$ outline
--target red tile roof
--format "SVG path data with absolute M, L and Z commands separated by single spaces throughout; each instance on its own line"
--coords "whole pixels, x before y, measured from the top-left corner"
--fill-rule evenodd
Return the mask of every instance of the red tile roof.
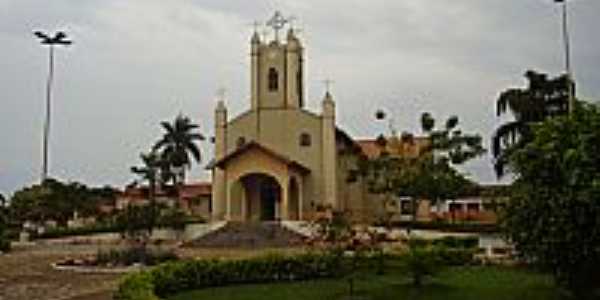
M 362 152 L 367 158 L 371 159 L 379 157 L 384 150 L 393 155 L 397 155 L 413 157 L 417 157 L 429 143 L 427 137 L 415 137 L 410 141 L 403 141 L 398 138 L 388 138 L 385 146 L 380 145 L 377 139 L 369 139 L 357 140 L 356 142 L 360 147 Z

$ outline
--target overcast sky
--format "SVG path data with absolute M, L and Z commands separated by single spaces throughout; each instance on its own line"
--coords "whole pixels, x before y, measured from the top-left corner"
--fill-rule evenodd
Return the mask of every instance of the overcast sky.
M 249 107 L 249 42 L 253 20 L 264 21 L 277 9 L 296 18 L 306 50 L 307 101 L 310 109 L 317 110 L 324 91 L 323 79 L 330 78 L 335 81 L 332 91 L 337 105 L 339 126 L 355 137 L 372 137 L 386 130 L 384 125 L 373 122 L 373 114 L 379 108 L 387 108 L 399 131 L 417 131 L 420 112 L 429 111 L 440 119 L 457 113 L 465 131 L 479 132 L 488 144 L 491 132 L 501 122 L 495 118 L 494 101 L 503 89 L 526 84 L 522 75 L 529 68 L 556 74 L 563 68 L 560 29 L 560 11 L 552 0 L 326 0 L 279 1 L 217 0 L 178 1 L 151 0 L 0 0 L 0 193 L 8 194 L 39 179 L 48 51 L 41 46 L 32 34 L 33 30 L 65 30 L 75 42 L 74 46 L 57 50 L 49 174 L 62 179 L 80 181 L 93 185 L 109 184 L 122 186 L 134 179 L 128 170 L 161 134 L 160 121 L 171 119 L 180 112 L 190 116 L 208 136 L 212 135 L 215 92 L 219 86 L 225 86 L 231 116 Z M 579 95 L 589 99 L 600 99 L 600 42 L 597 37 L 600 26 L 600 0 L 573 0 L 570 8 L 574 63 Z M 494 182 L 489 155 L 465 168 L 479 182 Z M 204 143 L 204 164 L 212 157 L 211 144 Z M 191 179 L 199 180 L 207 176 L 195 165 Z

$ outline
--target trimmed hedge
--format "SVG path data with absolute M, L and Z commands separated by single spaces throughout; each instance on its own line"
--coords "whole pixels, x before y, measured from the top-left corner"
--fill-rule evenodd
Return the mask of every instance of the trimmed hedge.
M 341 257 L 324 253 L 311 253 L 293 256 L 270 255 L 242 260 L 196 260 L 166 263 L 150 270 L 128 275 L 121 283 L 118 290 L 114 296 L 114 300 L 138 300 L 157 299 L 185 291 L 211 287 L 237 284 L 294 281 L 340 276 Z
M 172 251 L 159 249 L 153 249 L 145 247 L 129 247 L 124 249 L 111 249 L 107 251 L 101 250 L 97 252 L 96 261 L 98 265 L 110 265 L 108 264 L 116 265 L 129 266 L 139 262 L 150 266 L 157 265 L 164 262 L 177 260 L 176 254 Z
M 430 248 L 431 252 L 431 255 L 435 255 L 438 263 L 447 266 L 461 266 L 475 264 L 474 256 L 478 250 L 478 237 L 443 237 L 443 238 L 431 240 L 421 239 L 413 239 L 410 241 L 415 247 Z
M 471 237 L 459 237 L 448 236 L 438 239 L 432 240 L 432 244 L 438 246 L 442 246 L 450 248 L 457 248 L 470 249 L 477 248 L 479 244 L 479 238 L 475 236 Z

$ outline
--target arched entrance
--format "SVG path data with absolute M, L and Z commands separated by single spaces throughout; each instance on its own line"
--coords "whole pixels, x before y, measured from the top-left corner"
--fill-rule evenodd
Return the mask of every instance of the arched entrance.
M 260 173 L 254 173 L 243 176 L 239 180 L 244 191 L 244 196 L 241 200 L 241 215 L 243 220 L 262 221 L 270 221 L 274 220 L 280 216 L 279 211 L 282 189 L 277 180 L 272 176 Z

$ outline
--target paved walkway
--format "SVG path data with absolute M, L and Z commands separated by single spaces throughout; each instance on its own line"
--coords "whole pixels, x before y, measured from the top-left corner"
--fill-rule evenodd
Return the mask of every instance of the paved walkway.
M 0 300 L 111 300 L 112 292 L 116 286 L 120 275 L 110 274 L 81 274 L 68 271 L 56 271 L 49 264 L 68 257 L 81 257 L 96 253 L 99 246 L 52 245 L 54 246 L 36 246 L 28 248 L 15 249 L 9 254 L 0 255 Z

